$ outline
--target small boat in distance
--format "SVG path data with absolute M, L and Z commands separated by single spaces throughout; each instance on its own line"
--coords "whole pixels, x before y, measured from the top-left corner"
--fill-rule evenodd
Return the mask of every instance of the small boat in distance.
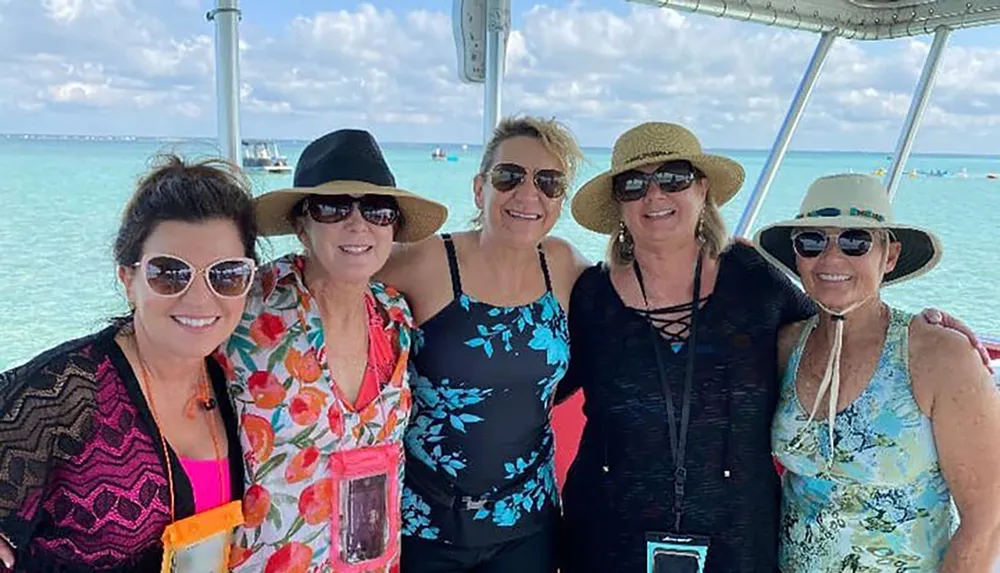
M 243 168 L 249 171 L 263 171 L 269 173 L 288 173 L 292 169 L 288 162 L 286 157 L 281 155 L 276 142 L 269 140 L 242 140 Z
M 431 154 L 431 159 L 435 161 L 439 161 L 458 162 L 458 156 L 452 155 L 448 155 L 445 149 L 440 147 L 436 147 Z

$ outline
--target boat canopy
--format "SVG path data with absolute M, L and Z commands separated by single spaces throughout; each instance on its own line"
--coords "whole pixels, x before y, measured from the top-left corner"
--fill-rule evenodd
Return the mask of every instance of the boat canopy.
M 840 37 L 861 40 L 883 40 L 932 34 L 940 28 L 961 29 L 1000 23 L 1000 0 L 628 0 L 634 3 L 672 9 L 813 32 L 831 32 Z
M 885 181 L 891 199 L 895 195 L 927 105 L 950 34 L 956 29 L 1000 25 L 1000 0 L 627 0 L 636 4 L 672 9 L 816 33 L 818 40 L 763 169 L 734 232 L 736 236 L 747 237 L 784 157 L 832 46 L 838 38 L 876 41 L 933 34 L 933 39 L 908 109 Z M 458 75 L 462 82 L 484 85 L 483 140 L 488 139 L 501 115 L 501 85 L 504 77 L 507 42 L 511 27 L 511 0 L 453 0 L 452 16 Z M 216 64 L 219 144 L 225 156 L 240 163 L 239 144 L 239 0 L 215 0 L 216 7 L 206 16 L 215 23 Z
M 914 92 L 885 181 L 891 199 L 895 195 L 930 95 L 949 36 L 954 29 L 1000 25 L 1000 0 L 626 0 L 634 3 L 818 33 L 819 39 L 790 104 L 767 160 L 734 232 L 736 236 L 747 237 L 783 159 L 832 45 L 837 38 L 876 41 L 933 34 L 933 40 Z M 453 0 L 453 29 L 458 59 L 458 74 L 463 82 L 484 84 L 483 140 L 489 137 L 501 114 L 500 87 L 503 80 L 507 38 L 511 27 L 510 0 Z M 240 148 L 239 53 L 240 0 L 214 0 L 215 7 L 205 15 L 215 26 L 215 57 L 218 141 L 222 155 L 239 165 L 243 164 Z

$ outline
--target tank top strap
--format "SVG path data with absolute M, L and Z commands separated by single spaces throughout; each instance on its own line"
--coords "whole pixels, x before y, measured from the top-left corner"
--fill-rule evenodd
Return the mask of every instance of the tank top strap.
M 462 287 L 456 250 L 450 233 L 444 233 L 442 236 L 447 255 L 450 275 L 453 288 L 453 293 L 456 300 L 462 295 Z
M 784 383 L 795 385 L 798 371 L 801 360 L 808 338 L 817 325 L 819 318 L 817 314 L 808 319 L 801 332 L 797 342 L 790 355 L 786 367 L 784 378 Z
M 541 269 L 543 273 L 547 293 L 548 292 L 554 292 L 552 287 L 550 275 L 546 257 L 541 243 L 540 242 L 537 248 Z
M 909 362 L 908 346 L 909 342 L 909 326 L 914 315 L 905 311 L 890 306 L 890 320 L 885 343 L 889 360 L 893 366 L 902 367 L 904 372 L 908 372 Z

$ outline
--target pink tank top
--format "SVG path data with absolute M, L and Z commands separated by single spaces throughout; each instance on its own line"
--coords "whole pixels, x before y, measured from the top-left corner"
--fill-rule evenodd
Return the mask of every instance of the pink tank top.
M 231 500 L 231 489 L 228 459 L 214 460 L 193 459 L 180 457 L 180 462 L 192 485 L 195 507 L 195 513 L 200 513 L 223 505 Z M 219 474 L 220 468 L 222 473 L 222 489 L 220 492 L 220 481 Z

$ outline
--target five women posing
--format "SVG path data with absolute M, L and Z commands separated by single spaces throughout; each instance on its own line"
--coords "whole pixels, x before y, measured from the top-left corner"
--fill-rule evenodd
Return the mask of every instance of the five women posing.
M 133 312 L 98 333 L 61 345 L 0 377 L 0 560 L 13 571 L 142 571 L 547 572 L 699 570 L 713 572 L 886 570 L 989 572 L 1000 545 L 1000 466 L 1000 397 L 966 342 L 952 332 L 878 303 L 879 287 L 927 271 L 941 256 L 934 236 L 894 225 L 887 202 L 869 180 L 843 177 L 811 190 L 797 219 L 761 233 L 757 246 L 730 242 L 718 208 L 740 191 L 745 171 L 735 160 L 704 153 L 696 137 L 680 125 L 647 122 L 624 133 L 614 146 L 611 168 L 584 185 L 572 200 L 573 217 L 584 227 L 610 236 L 607 262 L 591 266 L 567 241 L 550 236 L 583 156 L 571 133 L 555 121 L 514 117 L 501 122 L 486 148 L 472 188 L 479 213 L 469 231 L 439 234 L 447 208 L 399 187 L 375 140 L 363 130 L 340 130 L 311 142 L 297 163 L 293 187 L 251 199 L 247 184 L 223 164 L 187 164 L 174 157 L 142 181 L 122 220 L 114 255 Z M 586 429 L 562 496 L 556 486 L 551 408 L 579 389 L 585 394 Z M 257 233 L 297 235 L 303 249 L 256 268 Z M 823 426 L 801 408 L 828 403 Z M 789 470 L 779 478 L 772 451 Z M 805 294 L 786 274 L 801 278 Z

